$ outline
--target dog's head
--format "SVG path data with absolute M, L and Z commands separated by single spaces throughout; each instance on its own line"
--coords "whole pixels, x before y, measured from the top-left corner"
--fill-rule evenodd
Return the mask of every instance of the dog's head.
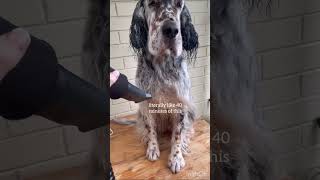
M 137 53 L 142 53 L 147 52 L 156 57 L 166 55 L 177 57 L 182 55 L 183 51 L 186 51 L 189 56 L 195 54 L 198 44 L 198 36 L 193 25 L 192 25 L 190 13 L 185 4 L 184 0 L 140 0 L 135 8 L 130 29 L 130 41 L 131 45 Z

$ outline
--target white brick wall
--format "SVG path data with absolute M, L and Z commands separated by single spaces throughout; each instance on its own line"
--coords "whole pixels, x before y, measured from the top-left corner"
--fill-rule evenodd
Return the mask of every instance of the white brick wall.
M 29 178 L 44 173 L 49 173 L 71 167 L 83 165 L 88 160 L 92 134 L 90 133 L 80 133 L 75 127 L 65 127 L 52 122 L 40 117 L 33 116 L 25 120 L 19 121 L 7 121 L 0 117 L 0 180 L 19 180 Z M 78 75 L 82 76 L 80 65 L 80 57 L 84 28 L 88 7 L 87 0 L 31 0 L 27 1 L 13 0 L 1 0 L 0 5 L 0 15 L 17 25 L 25 28 L 34 35 L 47 41 L 54 47 L 59 58 L 59 62 L 68 69 Z
M 320 4 L 318 0 L 300 1 L 302 0 L 274 0 L 273 2 L 270 16 L 263 15 L 265 11 L 258 13 L 258 10 L 250 19 L 250 29 L 253 34 L 254 40 L 256 46 L 258 63 L 261 71 L 260 78 L 258 85 L 258 97 L 259 105 L 262 110 L 262 116 L 268 128 L 271 128 L 274 132 L 276 148 L 281 157 L 280 163 L 289 170 L 290 174 L 297 175 L 298 179 L 305 180 L 308 173 L 313 168 L 320 167 L 320 130 L 314 122 L 315 118 L 320 117 L 320 46 L 319 42 L 320 38 Z
M 209 71 L 210 61 L 209 46 L 210 42 L 209 35 L 209 19 L 208 0 L 187 0 L 186 4 L 190 10 L 192 15 L 193 23 L 199 35 L 200 48 L 198 50 L 198 58 L 194 65 L 190 65 L 189 70 L 193 89 L 192 91 L 192 95 L 196 104 L 197 112 L 197 116 L 208 115 L 209 113 L 208 101 L 209 97 Z M 132 50 L 129 46 L 129 29 L 131 22 L 133 12 L 136 5 L 137 0 L 113 0 L 110 5 L 111 11 L 111 45 L 110 49 L 111 55 L 111 66 L 117 69 L 128 77 L 129 80 L 134 81 L 137 65 L 137 61 Z M 110 105 L 111 107 L 111 118 L 113 117 L 136 113 L 137 106 L 122 99 L 121 100 L 111 101 Z
M 34 116 L 26 120 L 10 122 L 0 118 L 0 180 L 18 180 L 28 178 L 43 173 L 48 173 L 53 171 L 83 164 L 88 158 L 88 149 L 91 143 L 91 133 L 81 133 L 74 128 L 62 126 L 39 117 Z M 31 0 L 27 1 L 11 0 L 2 0 L 0 3 L 0 16 L 4 17 L 17 25 L 25 28 L 32 34 L 49 42 L 55 49 L 60 63 L 68 69 L 76 74 L 81 76 L 80 59 L 81 47 L 83 40 L 84 27 L 87 15 L 88 0 Z M 137 64 L 132 51 L 128 46 L 129 40 L 129 28 L 134 1 L 129 0 L 111 1 L 111 53 L 111 65 L 125 73 L 130 78 L 130 82 L 134 84 L 135 69 Z M 208 96 L 209 49 L 208 44 L 209 30 L 207 10 L 207 0 L 187 1 L 192 12 L 192 18 L 197 25 L 195 26 L 200 36 L 200 40 L 201 46 L 198 55 L 200 57 L 195 65 L 190 67 L 193 75 L 192 79 L 193 93 L 195 97 L 198 116 L 208 112 L 206 100 Z M 110 101 L 112 116 L 122 116 L 136 112 L 137 104 L 123 100 Z

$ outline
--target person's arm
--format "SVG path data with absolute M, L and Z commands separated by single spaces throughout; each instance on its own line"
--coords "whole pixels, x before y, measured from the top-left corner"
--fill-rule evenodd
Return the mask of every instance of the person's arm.
M 106 125 L 108 116 L 107 101 L 108 96 L 106 92 L 97 88 L 91 84 L 83 80 L 67 70 L 57 63 L 57 58 L 54 50 L 47 42 L 31 36 L 30 40 L 30 44 L 22 55 L 21 60 L 2 71 L 3 76 L 0 82 L 0 116 L 10 120 L 17 120 L 26 118 L 34 114 L 39 115 L 59 123 L 67 125 L 75 125 L 82 131 L 88 131 Z M 5 35 L 18 27 L 0 17 L 0 35 Z M 3 59 L 1 62 L 5 63 Z

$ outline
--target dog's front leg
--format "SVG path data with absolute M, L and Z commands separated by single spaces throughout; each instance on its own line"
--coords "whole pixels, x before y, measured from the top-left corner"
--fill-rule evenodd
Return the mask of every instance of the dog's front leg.
M 158 143 L 156 129 L 155 125 L 155 121 L 152 115 L 148 114 L 144 119 L 144 122 L 146 135 L 147 142 L 146 140 L 147 146 L 147 148 L 146 155 L 149 160 L 152 161 L 158 160 L 160 156 L 159 144 Z
M 183 143 L 186 129 L 184 128 L 183 115 L 179 121 L 175 123 L 174 128 L 172 132 L 171 143 L 171 152 L 169 156 L 168 165 L 171 170 L 173 173 L 177 173 L 180 172 L 185 165 L 185 161 L 182 153 Z

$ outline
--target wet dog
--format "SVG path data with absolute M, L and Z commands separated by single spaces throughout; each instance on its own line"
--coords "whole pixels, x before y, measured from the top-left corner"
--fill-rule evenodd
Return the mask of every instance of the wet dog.
M 157 138 L 167 131 L 171 132 L 171 151 L 168 161 L 168 165 L 173 173 L 179 172 L 186 165 L 183 155 L 189 152 L 188 146 L 193 129 L 192 128 L 195 118 L 195 114 L 190 91 L 190 81 L 187 69 L 187 64 L 189 60 L 194 58 L 198 47 L 198 36 L 191 21 L 191 17 L 188 9 L 185 4 L 184 0 L 139 0 L 133 14 L 130 30 L 130 43 L 138 57 L 138 66 L 136 76 L 136 85 L 147 92 L 152 94 L 152 99 L 139 104 L 138 117 L 138 121 L 137 125 L 147 146 L 146 156 L 149 160 L 154 161 L 158 159 L 160 155 L 159 144 Z

